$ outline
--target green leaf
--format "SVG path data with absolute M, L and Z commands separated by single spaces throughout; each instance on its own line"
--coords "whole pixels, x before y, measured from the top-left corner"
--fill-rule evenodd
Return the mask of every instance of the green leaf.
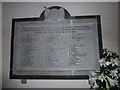
M 109 90 L 110 87 L 109 86 L 108 82 L 106 80 L 106 86 L 107 90 Z

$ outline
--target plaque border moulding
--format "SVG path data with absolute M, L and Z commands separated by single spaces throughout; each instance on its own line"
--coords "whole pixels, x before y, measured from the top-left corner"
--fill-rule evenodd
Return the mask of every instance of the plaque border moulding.
M 54 20 L 70 19 L 97 19 L 97 23 L 98 35 L 98 45 L 99 49 L 98 52 L 99 50 L 98 54 L 99 52 L 99 57 L 101 57 L 102 51 L 102 39 L 101 26 L 100 15 L 95 15 L 79 16 L 71 16 L 69 12 L 64 8 L 59 6 L 53 6 L 46 8 L 45 6 L 45 10 L 41 13 L 40 17 L 30 18 L 16 18 L 12 19 L 12 28 L 11 43 L 11 50 L 10 55 L 11 53 L 10 68 L 10 79 L 21 79 L 21 83 L 24 84 L 28 83 L 27 82 L 27 79 L 68 79 L 66 80 L 73 79 L 88 79 L 88 75 L 75 75 L 77 76 L 71 75 L 67 75 L 69 76 L 61 75 L 60 76 L 52 75 L 54 76 L 50 75 L 18 75 L 14 74 L 13 69 L 16 67 L 13 65 L 14 61 L 13 62 L 14 54 L 14 37 L 15 33 L 14 32 L 15 28 L 15 24 L 16 22 L 20 22 L 27 21 L 27 22 L 32 21 L 44 21 L 51 20 L 56 21 Z M 62 13 L 60 17 L 59 15 L 57 16 L 56 14 L 55 18 L 53 14 L 57 12 L 58 9 L 60 13 Z

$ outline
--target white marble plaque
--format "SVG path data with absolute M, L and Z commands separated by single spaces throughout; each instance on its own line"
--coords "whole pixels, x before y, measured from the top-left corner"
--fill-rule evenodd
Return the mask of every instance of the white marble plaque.
M 97 28 L 96 19 L 69 19 L 68 20 L 64 19 L 65 20 L 53 21 L 32 21 L 16 22 L 15 25 L 14 35 L 15 33 L 14 40 L 14 58 L 13 56 L 15 74 L 21 74 L 17 71 L 27 71 L 25 72 L 23 73 L 28 75 L 27 70 L 31 75 L 33 73 L 30 71 L 36 71 L 34 70 L 40 71 L 44 71 L 44 74 L 46 73 L 45 71 L 49 71 L 53 73 L 58 75 L 63 72 L 68 72 L 67 75 L 76 74 L 73 72 L 77 71 L 75 72 L 82 70 L 95 70 L 97 66 L 97 59 L 99 56 L 97 50 L 99 50 L 98 45 L 98 33 Z M 38 74 L 43 74 L 39 72 Z

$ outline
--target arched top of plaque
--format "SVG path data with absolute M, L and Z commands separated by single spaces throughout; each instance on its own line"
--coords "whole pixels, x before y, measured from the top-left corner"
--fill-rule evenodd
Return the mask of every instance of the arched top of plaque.
M 50 7 L 47 8 L 46 6 L 45 9 L 41 14 L 40 17 L 40 20 L 54 20 L 52 21 L 57 20 L 69 19 L 70 18 L 70 14 L 69 13 L 65 8 L 58 6 L 54 6 Z

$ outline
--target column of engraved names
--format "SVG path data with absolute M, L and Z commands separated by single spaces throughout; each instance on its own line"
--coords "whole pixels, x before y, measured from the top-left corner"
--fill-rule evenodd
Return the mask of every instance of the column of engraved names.
M 87 55 L 88 54 L 85 50 L 86 46 L 86 40 L 85 42 L 86 38 L 86 35 L 85 30 L 86 30 L 90 27 L 86 26 L 83 25 L 84 26 L 80 25 L 75 25 L 71 28 L 74 28 L 72 29 L 74 33 L 72 33 L 69 37 L 69 64 L 70 66 L 75 65 L 80 65 Z
M 29 66 L 34 66 L 38 64 L 39 62 L 40 64 L 40 58 L 42 58 L 41 55 L 42 55 L 41 50 L 43 50 L 39 48 L 41 47 L 39 47 L 41 39 L 40 38 L 38 34 L 35 33 L 40 29 L 34 27 L 26 26 L 27 27 L 23 27 L 21 31 L 21 32 L 23 35 L 23 37 L 21 37 L 22 43 L 21 42 L 22 46 L 21 45 L 22 49 L 22 63 L 21 61 L 22 66 L 28 67 Z M 42 45 L 41 46 L 42 48 Z
M 52 69 L 64 69 L 62 68 L 67 66 L 67 65 L 66 61 L 67 62 L 66 58 L 67 54 L 66 52 L 68 51 L 67 48 L 68 50 L 67 46 L 69 45 L 65 44 L 67 41 L 67 35 L 65 34 L 65 30 L 62 30 L 62 27 L 58 25 L 59 26 L 55 25 L 57 26 L 52 25 L 54 26 L 46 27 L 47 31 L 46 29 L 47 32 L 45 36 L 45 43 L 46 41 L 45 50 L 45 58 L 46 66 L 51 68 Z

